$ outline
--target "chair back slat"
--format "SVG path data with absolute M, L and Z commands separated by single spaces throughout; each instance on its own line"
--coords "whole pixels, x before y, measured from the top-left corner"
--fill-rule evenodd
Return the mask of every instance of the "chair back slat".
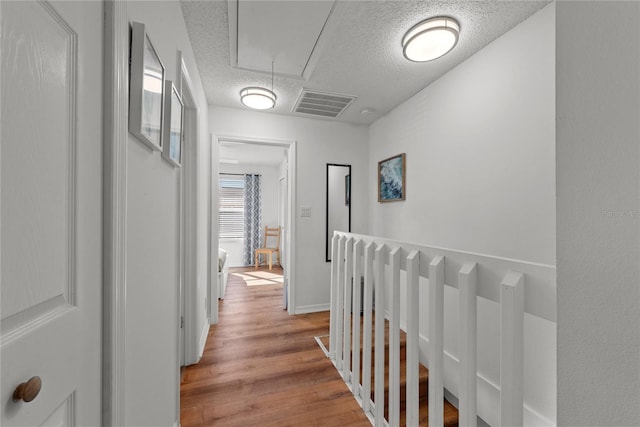
M 265 230 L 263 245 L 264 248 L 279 248 L 280 240 L 280 227 L 276 227 L 272 228 L 267 226 L 266 225 Z M 268 241 L 269 237 L 274 237 L 276 241 L 276 242 L 275 246 L 269 246 Z

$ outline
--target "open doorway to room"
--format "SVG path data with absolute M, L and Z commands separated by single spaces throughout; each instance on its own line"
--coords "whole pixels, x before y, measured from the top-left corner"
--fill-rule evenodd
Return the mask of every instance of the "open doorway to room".
M 219 277 L 218 296 L 223 302 L 229 283 L 245 286 L 275 286 L 282 295 L 282 308 L 291 311 L 289 306 L 292 290 L 289 285 L 293 276 L 294 264 L 291 249 L 293 208 L 292 189 L 295 184 L 290 178 L 294 160 L 295 142 L 257 141 L 218 137 L 218 173 L 213 185 L 218 185 L 218 200 L 217 209 L 218 217 Z
M 180 51 L 177 51 L 177 62 L 180 66 L 178 76 L 176 80 L 176 86 L 184 106 L 183 115 L 183 127 L 181 161 L 178 186 L 179 198 L 178 232 L 179 236 L 179 249 L 176 254 L 179 267 L 178 294 L 179 313 L 178 332 L 178 360 L 181 367 L 196 363 L 199 358 L 202 345 L 203 328 L 207 326 L 205 310 L 197 303 L 198 297 L 196 263 L 197 244 L 196 219 L 197 146 L 198 140 L 198 106 L 192 91 L 192 83 Z

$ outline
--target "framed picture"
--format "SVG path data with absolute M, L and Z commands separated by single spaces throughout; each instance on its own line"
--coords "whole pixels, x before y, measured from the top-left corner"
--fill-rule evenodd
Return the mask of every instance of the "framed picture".
M 378 162 L 378 202 L 388 202 L 405 200 L 406 192 L 405 178 L 406 172 L 406 164 L 405 153 L 400 154 Z
M 131 26 L 130 76 L 129 125 L 129 131 L 142 142 L 154 150 L 162 151 L 162 131 L 163 109 L 165 90 L 165 69 L 159 56 L 145 30 L 145 25 L 134 21 Z
M 171 164 L 178 167 L 181 165 L 183 118 L 183 103 L 176 87 L 170 80 L 165 81 L 165 93 L 166 93 L 164 110 L 165 112 L 163 138 L 164 144 L 162 153 L 162 157 Z
M 350 205 L 350 189 L 351 177 L 348 173 L 345 177 L 345 205 L 348 206 Z

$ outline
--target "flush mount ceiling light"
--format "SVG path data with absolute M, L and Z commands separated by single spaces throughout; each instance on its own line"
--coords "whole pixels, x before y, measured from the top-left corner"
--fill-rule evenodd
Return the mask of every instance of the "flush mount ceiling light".
M 424 62 L 433 60 L 442 56 L 449 52 L 456 44 L 458 40 L 460 28 L 458 22 L 451 18 L 445 17 L 435 17 L 423 21 L 412 27 L 404 36 L 402 42 L 404 56 L 410 61 L 419 62 Z
M 262 110 L 267 110 L 275 107 L 277 97 L 273 91 L 274 67 L 274 63 L 272 60 L 271 85 L 271 90 L 260 87 L 247 87 L 241 90 L 240 93 L 241 102 L 246 106 L 253 109 Z
M 264 88 L 256 87 L 248 87 L 241 90 L 240 93 L 241 102 L 246 106 L 253 109 L 264 110 L 270 109 L 274 107 L 276 102 L 277 97 L 273 91 Z

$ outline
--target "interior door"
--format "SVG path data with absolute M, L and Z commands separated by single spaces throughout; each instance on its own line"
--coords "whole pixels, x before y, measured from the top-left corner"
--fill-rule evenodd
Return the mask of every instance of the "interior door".
M 0 1 L 1 44 L 0 189 L 0 276 L 1 300 L 0 425 L 5 426 L 100 426 L 101 408 L 101 379 L 102 161 L 102 3 L 97 1 L 70 2 Z M 21 400 L 13 400 L 15 388 L 27 381 Z M 38 376 L 42 384 L 38 393 L 37 381 L 28 379 Z

